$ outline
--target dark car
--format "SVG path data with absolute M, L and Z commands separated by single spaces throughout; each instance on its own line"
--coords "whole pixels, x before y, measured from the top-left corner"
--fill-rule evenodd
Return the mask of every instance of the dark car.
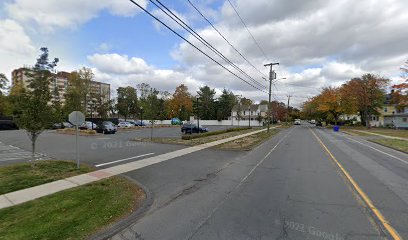
M 19 129 L 17 125 L 11 120 L 0 120 L 0 130 L 17 130 Z
M 322 126 L 322 122 L 318 121 L 316 121 L 315 125 L 318 126 Z
M 137 126 L 146 126 L 144 122 L 139 120 L 137 122 L 136 120 L 134 125 Z
M 208 130 L 207 128 L 199 127 L 195 124 L 194 124 L 186 123 L 188 124 L 183 124 L 181 128 L 181 132 L 186 134 L 199 133 L 208 132 Z
M 98 124 L 95 130 L 99 133 L 102 133 L 107 134 L 112 133 L 112 134 L 116 133 L 117 129 L 113 123 L 109 121 L 105 121 L 100 124 Z

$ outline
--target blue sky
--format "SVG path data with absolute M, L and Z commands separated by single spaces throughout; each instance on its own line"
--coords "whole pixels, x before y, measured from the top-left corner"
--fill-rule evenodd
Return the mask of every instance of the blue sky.
M 84 66 L 89 67 L 94 71 L 96 80 L 110 83 L 113 90 L 120 86 L 134 86 L 145 81 L 157 89 L 173 92 L 177 84 L 186 84 L 192 92 L 206 84 L 220 92 L 223 87 L 256 100 L 266 99 L 263 93 L 247 85 L 207 59 L 194 49 L 148 16 L 127 0 L 101 0 L 96 2 L 83 0 L 9 0 L 0 2 L 0 71 L 10 76 L 12 70 L 26 64 L 33 64 L 39 52 L 39 48 L 45 46 L 49 48 L 51 57 L 60 57 L 59 70 L 72 71 Z M 408 3 L 403 0 L 364 0 L 357 2 L 350 0 L 304 1 L 252 0 L 250 4 L 243 0 L 231 0 L 260 45 L 271 59 L 265 59 L 227 1 L 220 0 L 192 1 L 248 60 L 266 75 L 269 71 L 262 66 L 268 61 L 282 63 L 277 69 L 278 77 L 286 77 L 285 81 L 279 81 L 274 89 L 275 98 L 284 101 L 287 94 L 298 96 L 293 103 L 300 104 L 307 96 L 312 96 L 324 86 L 337 86 L 351 78 L 370 72 L 390 78 L 395 82 L 400 81 L 400 67 L 408 58 L 408 54 L 404 44 L 408 35 Z M 259 82 L 263 77 L 234 51 L 197 13 L 185 0 L 160 0 L 236 64 Z M 224 62 L 169 20 L 153 5 L 146 0 L 136 0 L 206 52 L 227 66 Z M 383 11 L 384 6 L 388 6 L 387 11 Z

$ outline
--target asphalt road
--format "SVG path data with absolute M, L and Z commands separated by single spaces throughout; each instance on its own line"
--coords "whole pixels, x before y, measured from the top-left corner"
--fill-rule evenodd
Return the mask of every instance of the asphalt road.
M 252 151 L 247 152 L 206 149 L 143 168 L 125 174 L 140 183 L 150 191 L 153 201 L 142 217 L 129 223 L 121 231 L 109 232 L 113 239 L 336 239 L 395 239 L 381 221 L 389 222 L 389 226 L 404 239 L 408 239 L 408 155 L 358 138 L 304 124 L 284 130 Z M 132 137 L 149 137 L 149 129 L 92 137 L 80 137 L 80 155 L 82 161 L 102 168 L 140 159 L 146 154 L 156 155 L 187 147 L 178 145 L 150 144 L 129 141 Z M 38 140 L 38 152 L 53 159 L 75 159 L 75 136 L 56 134 L 51 131 L 42 134 Z M 21 157 L 27 155 L 30 145 L 24 131 L 0 131 L 0 164 L 9 164 L 28 160 Z M 179 128 L 155 129 L 156 136 L 169 137 L 179 136 Z M 337 164 L 341 165 L 346 173 L 354 180 L 354 186 Z M 19 156 L 10 160 L 5 160 L 7 156 Z M 370 200 L 372 207 L 367 205 L 366 199 Z M 319 143 L 320 139 L 329 152 Z
M 408 155 L 340 133 L 334 133 L 329 130 L 300 125 L 284 131 L 251 152 L 240 152 L 222 151 L 209 149 L 180 157 L 125 174 L 141 183 L 151 191 L 154 201 L 152 205 L 143 216 L 115 234 L 111 239 L 356 239 L 395 239 L 379 220 L 388 221 L 393 232 L 408 240 Z M 315 137 L 313 131 L 339 163 L 375 208 L 368 207 L 364 199 Z

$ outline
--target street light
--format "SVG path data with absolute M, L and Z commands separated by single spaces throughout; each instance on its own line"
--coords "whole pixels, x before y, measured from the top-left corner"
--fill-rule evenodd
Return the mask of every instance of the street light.
M 239 127 L 240 120 L 240 116 L 241 108 L 240 103 L 242 96 L 243 95 L 234 95 L 237 97 L 238 103 L 237 115 L 238 125 L 238 129 Z
M 251 111 L 250 113 L 251 109 L 251 105 L 250 104 L 248 108 L 249 120 L 249 128 L 251 125 L 250 126 L 251 119 Z
M 140 125 L 143 126 L 143 108 L 141 105 L 140 110 L 140 118 L 141 120 Z
M 197 95 L 196 99 L 197 103 L 197 123 L 198 131 L 200 134 L 199 127 L 200 127 L 199 122 L 200 118 L 199 111 L 199 98 Z
M 91 116 L 91 128 L 93 131 L 93 101 L 91 100 L 89 104 L 90 104 Z

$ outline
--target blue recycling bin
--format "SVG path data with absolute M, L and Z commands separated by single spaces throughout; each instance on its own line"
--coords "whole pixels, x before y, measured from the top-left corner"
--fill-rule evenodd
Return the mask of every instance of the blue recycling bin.
M 335 132 L 339 132 L 340 126 L 335 125 L 333 128 L 334 133 Z

